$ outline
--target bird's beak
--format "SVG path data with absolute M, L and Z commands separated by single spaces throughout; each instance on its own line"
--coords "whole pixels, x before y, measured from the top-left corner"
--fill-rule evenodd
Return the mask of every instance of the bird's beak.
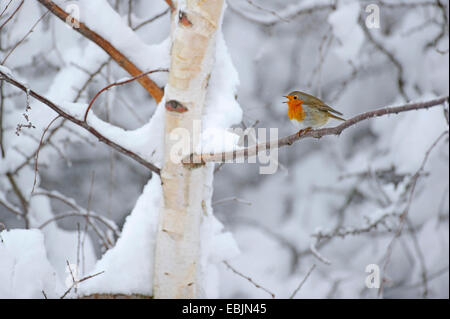
M 284 97 L 288 99 L 289 99 L 288 96 L 282 96 Z M 287 103 L 289 101 L 283 101 L 285 102 L 281 102 L 283 103 Z

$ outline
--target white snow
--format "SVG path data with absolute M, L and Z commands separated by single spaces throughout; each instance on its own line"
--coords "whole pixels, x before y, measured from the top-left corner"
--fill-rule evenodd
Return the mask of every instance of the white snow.
M 143 72 L 150 70 L 169 66 L 169 59 L 170 39 L 168 38 L 159 44 L 153 45 L 148 45 L 126 24 L 122 18 L 106 0 L 98 0 L 94 1 L 86 0 L 81 0 L 76 3 L 80 9 L 80 20 L 84 23 L 92 30 L 98 33 L 140 68 Z M 161 73 L 156 73 L 151 76 L 159 86 L 164 85 L 167 79 L 167 74 Z M 61 5 L 64 3 L 59 1 Z
M 152 295 L 152 280 L 153 258 L 160 205 L 161 191 L 161 183 L 159 177 L 154 174 L 152 178 L 145 187 L 133 210 L 126 220 L 122 233 L 115 246 L 104 254 L 102 258 L 98 261 L 92 274 L 104 271 L 104 273 L 98 276 L 88 280 L 80 286 L 80 293 L 86 295 L 93 293 L 108 293 L 137 294 Z
M 159 104 L 154 114 L 148 123 L 135 130 L 127 130 L 103 121 L 96 116 L 93 109 L 90 110 L 87 119 L 87 123 L 97 130 L 100 134 L 112 141 L 137 154 L 155 165 L 161 165 L 163 152 L 162 142 L 162 138 L 164 130 L 164 122 L 163 118 L 165 109 L 164 106 L 165 100 L 163 99 Z M 83 120 L 88 105 L 84 103 L 76 103 L 64 102 L 59 106 L 66 112 L 79 120 Z
M 2 65 L 0 65 L 0 71 L 7 75 L 8 76 L 13 77 L 13 75 L 12 71 L 8 68 Z
M 44 299 L 43 290 L 48 298 L 54 298 L 59 296 L 62 290 L 55 271 L 46 256 L 46 249 L 44 243 L 44 237 L 41 231 L 37 230 L 25 230 L 17 229 L 9 231 L 4 231 L 0 232 L 0 296 L 3 298 L 33 298 Z
M 423 160 L 425 154 L 432 144 L 444 131 L 448 130 L 448 126 L 444 117 L 442 107 L 437 107 L 427 110 L 413 111 L 395 116 L 386 117 L 382 117 L 372 122 L 373 131 L 380 136 L 386 146 L 384 150 L 386 155 L 378 157 L 378 159 L 372 163 L 373 167 L 387 167 L 394 165 L 398 168 L 400 172 L 407 172 L 416 171 L 420 166 Z M 415 129 L 410 130 L 411 127 Z
M 213 191 L 214 164 L 207 163 L 208 173 L 205 179 L 205 183 L 203 195 L 206 211 L 206 215 L 202 218 L 200 242 L 201 247 L 200 262 L 200 275 L 202 293 L 199 296 L 209 298 L 219 298 L 220 284 L 218 265 L 223 261 L 230 260 L 239 255 L 240 251 L 234 238 L 230 232 L 224 232 L 224 226 L 213 214 L 213 210 L 211 202 Z
M 228 51 L 221 29 L 217 31 L 216 56 L 216 60 L 209 82 L 202 122 L 202 139 L 197 152 L 222 152 L 236 149 L 239 140 L 239 136 L 226 130 L 233 125 L 237 124 L 241 121 L 243 112 L 239 104 L 236 99 L 236 91 L 239 84 L 239 78 Z
M 289 173 L 257 178 L 249 166 L 235 165 L 219 176 L 218 183 L 213 184 L 214 165 L 210 164 L 203 197 L 206 210 L 201 229 L 201 297 L 268 298 L 268 294 L 223 266 L 223 259 L 259 284 L 275 292 L 277 297 L 289 297 L 314 262 L 318 267 L 295 298 L 335 298 L 376 297 L 376 291 L 364 289 L 365 267 L 371 263 L 381 263 L 394 233 L 384 231 L 399 224 L 396 216 L 389 216 L 377 232 L 334 239 L 322 245 L 315 245 L 314 232 L 351 231 L 377 222 L 389 214 L 403 212 L 411 175 L 419 168 L 429 147 L 448 126 L 441 107 L 376 118 L 348 129 L 340 136 L 300 142 L 280 153 L 280 162 L 289 166 Z M 347 117 L 382 106 L 404 104 L 397 87 L 397 69 L 385 54 L 368 42 L 358 22 L 358 15 L 365 16 L 364 5 L 354 0 L 331 1 L 313 0 L 280 2 L 253 1 L 268 11 L 244 2 L 229 0 L 234 12 L 225 15 L 226 25 L 217 34 L 216 61 L 210 78 L 203 115 L 201 152 L 221 152 L 238 148 L 239 137 L 226 129 L 241 122 L 243 113 L 235 95 L 245 108 L 245 121 L 279 129 L 287 134 L 286 113 L 281 97 L 291 88 L 320 93 Z M 42 289 L 50 299 L 60 297 L 70 281 L 65 260 L 73 264 L 77 259 L 78 235 L 76 231 L 63 229 L 53 222 L 39 230 L 35 229 L 61 212 L 47 196 L 30 196 L 34 175 L 32 161 L 14 176 L 29 205 L 30 230 L 13 230 L 0 232 L 0 298 L 43 298 Z M 53 17 L 35 28 L 33 33 L 15 51 L 0 70 L 19 79 L 79 119 L 83 119 L 89 97 L 106 84 L 129 75 L 113 62 L 98 75 L 76 103 L 72 103 L 90 74 L 109 58 L 104 51 Z M 136 293 L 152 295 L 153 255 L 161 194 L 160 180 L 155 174 L 145 187 L 126 221 L 117 244 L 97 261 L 95 235 L 86 237 L 82 276 L 104 271 L 101 275 L 83 282 L 78 293 Z M 368 32 L 402 64 L 405 91 L 412 101 L 423 101 L 448 94 L 448 33 L 433 47 L 424 47 L 441 32 L 442 13 L 435 5 L 396 9 L 381 6 L 382 30 L 394 15 L 388 34 L 372 28 Z M 416 234 L 429 275 L 444 270 L 443 274 L 428 279 L 430 297 L 448 297 L 448 139 L 444 138 L 430 155 L 417 187 L 408 216 Z M 157 107 L 142 87 L 135 83 L 105 92 L 108 106 L 97 103 L 89 114 L 88 123 L 108 138 L 160 167 L 163 161 L 164 99 Z M 136 32 L 127 26 L 127 7 L 121 3 L 119 15 L 107 0 L 73 2 L 80 6 L 81 20 L 121 51 L 143 71 L 169 66 L 170 40 L 167 36 L 169 16 Z M 26 130 L 17 138 L 14 127 L 23 121 L 26 97 L 22 95 L 5 99 L 3 147 L 7 156 L 0 156 L 0 200 L 17 210 L 22 209 L 4 175 L 11 172 L 35 151 L 43 130 L 57 114 L 32 98 L 28 114 L 36 129 Z M 410 232 L 405 232 L 395 246 L 390 264 L 385 275 L 403 287 L 389 291 L 393 297 L 419 297 L 422 289 L 422 268 Z M 57 178 L 52 182 L 61 187 L 61 171 L 79 176 L 70 187 L 78 201 L 87 194 L 85 170 L 58 165 L 55 146 L 47 146 L 41 150 L 39 164 Z M 25 35 L 42 14 L 42 6 L 36 1 L 26 1 L 14 20 L 5 27 L 7 36 L 2 38 L 2 47 L 11 47 Z M 119 192 L 127 193 L 131 186 L 139 188 L 145 177 L 114 160 L 110 182 L 102 174 L 103 184 L 117 186 Z M 77 135 L 62 129 L 51 140 L 61 153 L 73 151 L 74 142 L 95 141 L 89 133 L 73 124 L 65 122 Z M 167 6 L 164 2 L 140 1 L 135 4 L 134 18 L 143 21 Z M 211 208 L 213 186 L 217 200 L 233 196 L 252 201 L 251 206 L 232 203 Z M 90 159 L 83 169 L 96 169 L 90 157 L 105 156 L 103 150 L 78 148 L 80 160 Z M 0 205 L 2 223 L 24 224 Z M 120 222 L 131 209 L 134 199 L 120 205 L 121 214 L 110 217 Z M 396 169 L 386 177 L 362 178 L 357 173 L 374 173 L 391 168 Z M 104 189 L 105 196 L 93 196 L 99 208 L 112 203 Z M 160 87 L 166 85 L 167 73 L 150 75 Z M 140 120 L 137 124 L 122 107 L 126 101 Z M 77 204 L 61 191 L 53 193 Z M 36 191 L 41 191 L 41 177 L 38 173 Z M 6 83 L 5 94 L 17 92 Z M 105 109 L 110 111 L 110 121 L 104 121 Z M 402 179 L 396 184 L 388 180 L 393 177 Z M 100 216 L 109 212 L 94 208 Z M 328 39 L 319 50 L 324 34 Z M 297 12 L 314 9 L 306 15 Z M 57 0 L 63 8 L 68 2 Z M 359 71 L 352 79 L 353 67 Z M 336 11 L 328 7 L 336 2 Z M 112 163 L 100 163 L 102 169 Z M 329 9 L 312 8 L 326 5 Z M 0 18 L 3 22 L 10 12 Z
M 45 226 L 41 231 L 44 236 L 44 241 L 47 252 L 48 259 L 58 276 L 59 282 L 65 282 L 69 275 L 67 271 L 67 261 L 71 264 L 77 264 L 77 260 L 81 260 L 78 266 L 78 275 L 83 276 L 93 268 L 96 258 L 92 239 L 88 235 L 84 240 L 83 248 L 78 240 L 79 236 L 78 231 L 72 231 L 61 229 L 54 221 Z M 33 196 L 30 201 L 29 213 L 30 223 L 32 227 L 39 227 L 44 223 L 55 217 L 48 197 L 44 196 Z M 84 236 L 82 231 L 80 234 L 80 242 Z M 35 192 L 39 192 L 38 188 Z
M 351 61 L 356 58 L 364 41 L 364 35 L 358 23 L 361 8 L 359 3 L 359 1 L 344 3 L 339 1 L 339 8 L 328 16 L 328 23 L 332 26 L 334 34 L 340 43 L 339 47 L 335 48 L 335 52 L 343 61 Z

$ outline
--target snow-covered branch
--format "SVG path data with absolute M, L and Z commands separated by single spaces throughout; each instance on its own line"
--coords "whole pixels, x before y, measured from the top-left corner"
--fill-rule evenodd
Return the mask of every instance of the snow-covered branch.
M 68 18 L 75 19 L 74 23 L 76 23 L 78 27 L 73 29 L 95 43 L 100 47 L 115 61 L 132 76 L 136 76 L 141 74 L 144 72 L 124 54 L 115 47 L 112 43 L 108 41 L 101 35 L 90 28 L 85 24 L 72 17 L 60 7 L 52 1 L 48 0 L 37 0 L 48 9 L 56 16 L 60 19 L 65 22 Z M 157 103 L 161 100 L 164 94 L 163 90 L 152 80 L 147 76 L 143 76 L 137 80 L 149 93 L 154 98 Z
M 152 171 L 158 174 L 160 173 L 160 169 L 153 164 L 147 161 L 143 158 L 134 152 L 122 146 L 103 135 L 95 128 L 84 121 L 70 114 L 61 107 L 57 105 L 43 96 L 28 88 L 23 84 L 14 79 L 13 77 L 6 73 L 0 70 L 0 80 L 4 80 L 9 83 L 13 85 L 19 89 L 27 93 L 31 96 L 49 107 L 58 114 L 62 117 L 83 128 L 88 131 L 102 142 L 111 147 L 117 151 L 131 158 Z

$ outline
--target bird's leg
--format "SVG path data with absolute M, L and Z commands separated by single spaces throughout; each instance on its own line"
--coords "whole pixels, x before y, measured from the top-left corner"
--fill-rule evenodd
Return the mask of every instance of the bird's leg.
M 297 134 L 299 138 L 303 136 L 309 131 L 312 129 L 311 127 L 307 127 L 307 128 L 299 130 Z

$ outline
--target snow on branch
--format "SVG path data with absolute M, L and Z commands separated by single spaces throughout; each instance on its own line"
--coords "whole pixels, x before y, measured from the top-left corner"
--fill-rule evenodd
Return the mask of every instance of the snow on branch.
M 21 90 L 28 93 L 31 96 L 49 107 L 57 113 L 62 117 L 79 126 L 83 128 L 88 131 L 102 142 L 130 158 L 131 158 L 152 171 L 158 174 L 160 173 L 160 169 L 153 164 L 149 162 L 136 153 L 128 149 L 113 141 L 109 138 L 102 134 L 95 128 L 84 121 L 70 114 L 61 107 L 57 105 L 43 96 L 28 88 L 23 84 L 19 82 L 9 75 L 0 70 L 0 80 L 4 80 L 9 83 Z
M 362 226 L 356 227 L 340 227 L 330 231 L 317 230 L 314 234 L 310 236 L 317 238 L 317 242 L 323 239 L 330 239 L 335 237 L 339 237 L 343 238 L 350 235 L 358 235 L 364 233 L 368 233 L 376 229 L 381 225 L 385 226 L 388 230 L 390 227 L 386 224 L 388 218 L 393 217 L 397 217 L 401 215 L 396 212 L 387 211 L 382 214 L 372 220 L 368 219 L 367 224 Z
M 112 44 L 99 34 L 95 32 L 86 25 L 72 17 L 60 7 L 52 1 L 48 0 L 37 0 L 48 9 L 56 16 L 64 22 L 69 18 L 79 27 L 73 29 L 95 43 L 100 47 L 115 61 L 132 76 L 136 76 L 144 73 L 127 57 Z M 148 92 L 153 97 L 158 104 L 164 95 L 163 89 L 159 87 L 156 83 L 147 76 L 143 76 L 137 80 Z
M 55 199 L 60 201 L 66 205 L 72 208 L 75 212 L 73 213 L 58 215 L 50 219 L 43 223 L 37 228 L 42 229 L 50 223 L 67 217 L 79 216 L 80 217 L 85 217 L 89 223 L 89 218 L 91 218 L 98 221 L 109 229 L 117 238 L 121 235 L 118 227 L 113 221 L 94 212 L 92 212 L 83 208 L 76 203 L 74 199 L 69 198 L 55 191 L 51 192 L 45 191 L 40 191 L 35 193 L 31 196 L 44 196 Z
M 449 132 L 450 131 L 446 130 L 435 140 L 427 150 L 420 166 L 416 173 L 412 176 L 406 189 L 409 191 L 409 197 L 407 200 L 406 206 L 402 212 L 399 217 L 400 224 L 389 244 L 386 251 L 385 258 L 384 256 L 383 274 L 385 274 L 391 258 L 394 243 L 401 235 L 409 213 L 416 190 L 417 183 L 419 179 L 423 174 L 425 167 L 430 155 L 433 150 L 444 137 L 448 136 Z M 382 297 L 386 282 L 386 278 L 383 278 L 382 283 L 378 291 L 378 295 Z M 426 284 L 426 272 L 422 272 L 425 273 L 425 277 L 423 277 L 425 281 L 424 286 L 425 286 L 425 290 L 424 294 L 426 295 L 427 291 Z
M 282 146 L 291 145 L 299 140 L 307 138 L 320 138 L 329 135 L 339 135 L 346 129 L 360 122 L 371 118 L 383 116 L 390 114 L 396 114 L 413 110 L 427 109 L 436 106 L 440 105 L 449 100 L 449 96 L 446 96 L 424 102 L 412 103 L 396 107 L 386 107 L 360 114 L 350 119 L 335 127 L 319 129 L 312 129 L 300 135 L 296 133 L 278 140 L 274 140 L 258 144 L 245 148 L 228 152 L 214 153 L 192 154 L 184 159 L 183 162 L 186 165 L 192 165 L 192 163 L 199 163 L 214 162 L 221 163 L 239 158 L 248 158 L 254 156 L 267 149 L 274 149 L 282 147 Z

